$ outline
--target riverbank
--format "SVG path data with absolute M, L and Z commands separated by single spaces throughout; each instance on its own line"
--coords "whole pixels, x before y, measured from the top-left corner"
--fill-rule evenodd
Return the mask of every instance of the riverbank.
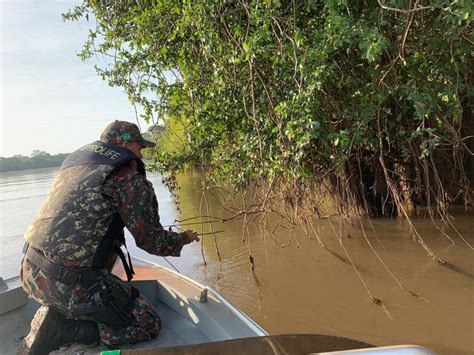
M 62 163 L 68 154 L 64 153 L 53 155 L 51 155 L 48 153 L 40 151 L 34 151 L 30 157 L 19 155 L 12 157 L 4 158 L 6 157 L 0 157 L 0 173 L 18 171 L 22 171 L 34 169 L 41 169 L 46 168 L 59 167 Z

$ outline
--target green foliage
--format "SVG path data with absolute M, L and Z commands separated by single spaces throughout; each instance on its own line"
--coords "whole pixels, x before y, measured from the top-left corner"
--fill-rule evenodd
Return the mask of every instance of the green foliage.
M 61 165 L 65 158 L 66 158 L 67 154 L 61 154 L 51 155 L 45 151 L 34 150 L 29 157 L 18 155 L 8 158 L 0 157 L 0 172 L 4 172 L 24 170 L 33 169 L 53 167 L 57 167 Z
M 93 15 L 98 23 L 80 55 L 85 60 L 98 53 L 114 57 L 108 66 L 97 67 L 98 73 L 112 85 L 124 87 L 132 103 L 143 105 L 146 118 L 156 113 L 168 118 L 169 131 L 176 131 L 176 137 L 158 147 L 157 158 L 162 169 L 179 169 L 187 164 L 202 163 L 211 167 L 215 177 L 240 186 L 276 178 L 310 184 L 321 175 L 337 180 L 341 173 L 353 175 L 352 164 L 355 157 L 376 176 L 380 158 L 385 159 L 391 177 L 394 164 L 406 164 L 411 175 L 428 159 L 448 159 L 453 150 L 462 160 L 466 151 L 462 123 L 465 112 L 472 103 L 472 67 L 474 52 L 472 26 L 473 2 L 468 0 L 451 1 L 431 0 L 425 9 L 410 9 L 411 1 L 384 1 L 385 10 L 375 1 L 336 0 L 316 1 L 242 1 L 166 0 L 110 1 L 90 0 L 65 15 L 66 20 Z M 415 179 L 423 186 L 423 178 L 417 175 Z M 436 169 L 435 160 L 431 160 L 430 169 Z M 435 154 L 449 151 L 446 158 Z M 429 195 L 430 188 L 425 186 L 424 191 Z

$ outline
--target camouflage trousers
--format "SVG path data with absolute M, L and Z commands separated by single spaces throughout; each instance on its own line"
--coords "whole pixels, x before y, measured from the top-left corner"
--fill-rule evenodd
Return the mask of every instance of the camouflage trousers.
M 87 304 L 91 302 L 91 295 L 84 289 L 78 285 L 68 285 L 60 282 L 44 273 L 34 265 L 25 259 L 22 264 L 22 268 L 20 273 L 24 290 L 40 304 L 49 306 L 66 316 L 66 318 L 89 320 L 95 321 L 94 314 L 78 317 L 73 317 L 68 306 L 72 304 Z M 161 328 L 161 321 L 152 304 L 144 296 L 140 295 L 135 299 L 131 310 L 132 318 L 128 326 L 120 329 L 98 322 L 98 326 L 100 334 L 101 343 L 112 348 L 119 345 L 151 340 L 157 336 Z M 106 283 L 115 283 L 125 290 L 131 295 L 132 291 L 130 286 L 115 276 L 104 271 L 103 277 Z

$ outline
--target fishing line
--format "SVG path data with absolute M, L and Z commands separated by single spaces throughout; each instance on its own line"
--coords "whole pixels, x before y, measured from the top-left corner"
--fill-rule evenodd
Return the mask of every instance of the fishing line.
M 167 259 L 167 258 L 163 256 L 162 258 L 177 272 L 180 274 L 182 273 Z M 220 233 L 224 232 L 220 230 L 218 231 L 206 233 L 199 233 L 200 236 L 212 234 Z
M 177 272 L 180 274 L 182 273 L 170 262 L 167 258 L 163 256 L 162 258 Z

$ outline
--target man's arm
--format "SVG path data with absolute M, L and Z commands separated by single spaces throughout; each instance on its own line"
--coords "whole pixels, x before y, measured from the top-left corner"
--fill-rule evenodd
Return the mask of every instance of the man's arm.
M 131 233 L 135 240 L 138 247 L 154 255 L 167 256 L 179 256 L 184 245 L 199 239 L 195 233 L 191 231 L 187 231 L 182 233 L 178 233 L 165 230 L 160 223 L 155 193 L 151 184 L 147 179 L 130 166 L 124 166 L 111 174 L 107 179 L 104 185 L 103 193 L 117 210 L 127 228 Z

